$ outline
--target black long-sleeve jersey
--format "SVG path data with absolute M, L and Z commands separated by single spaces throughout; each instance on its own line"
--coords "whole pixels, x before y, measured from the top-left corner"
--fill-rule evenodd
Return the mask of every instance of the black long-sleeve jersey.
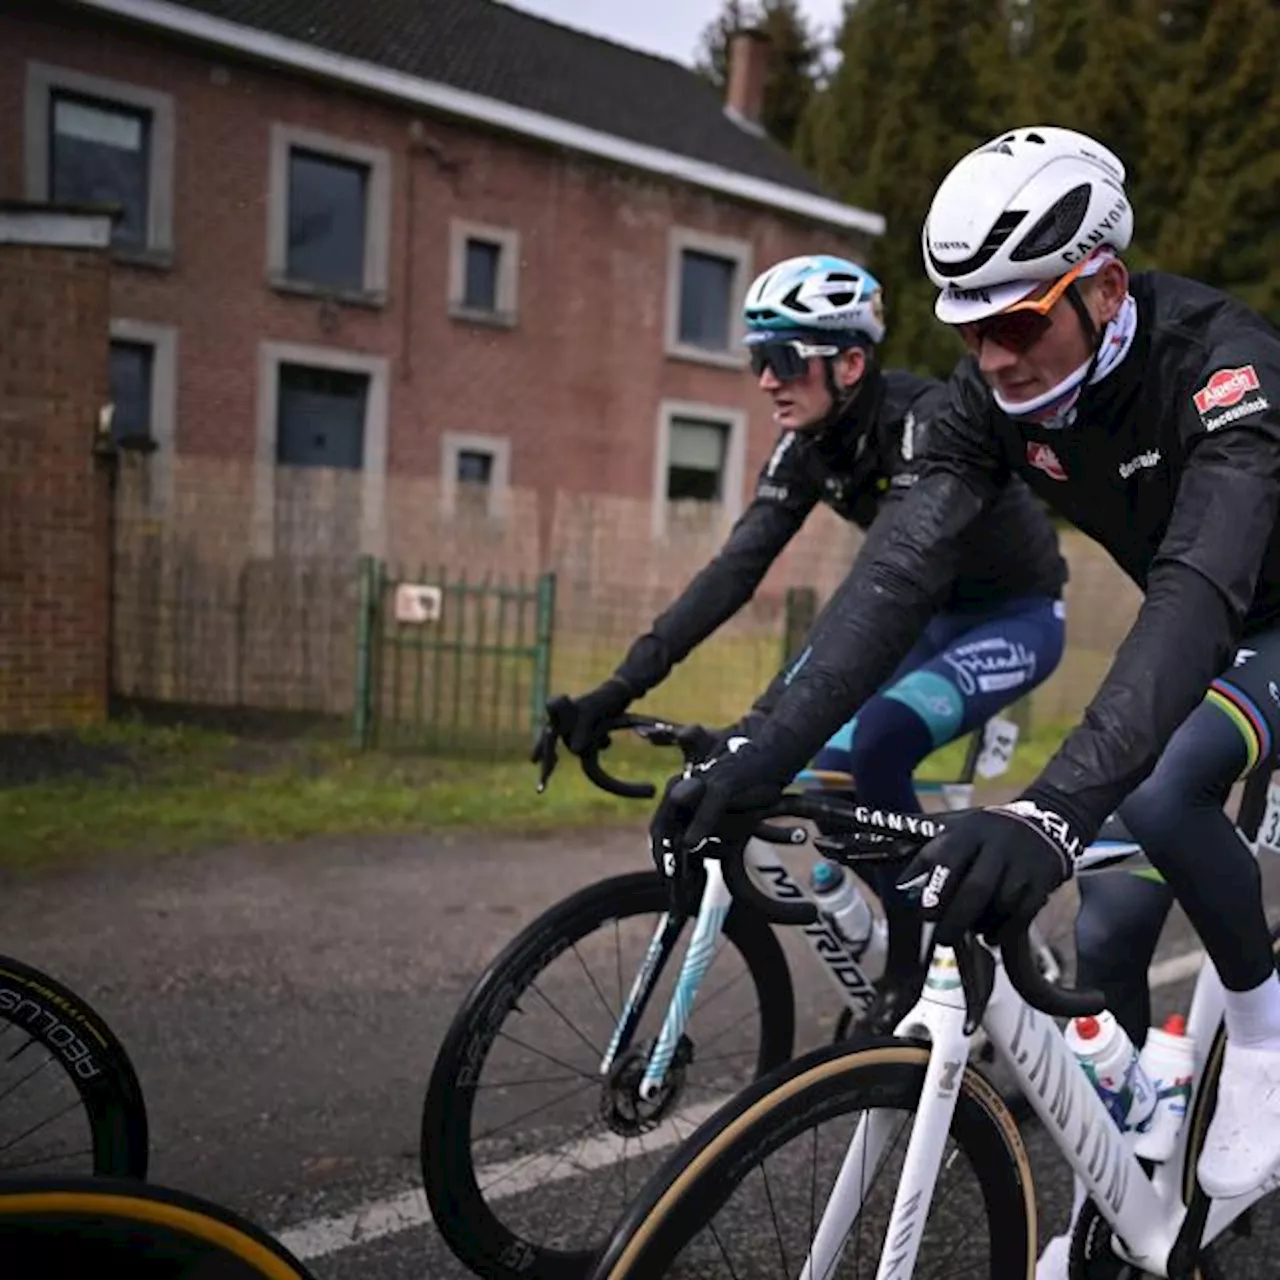
M 898 506 L 873 528 L 857 564 L 818 619 L 801 669 L 779 675 L 744 722 L 770 774 L 786 780 L 892 670 L 912 642 L 939 583 L 951 573 L 971 526 L 1017 475 L 1058 511 L 1102 544 L 1146 596 L 1135 622 L 1081 722 L 1029 790 L 1075 820 L 1079 832 L 1093 834 L 1105 817 L 1150 772 L 1172 734 L 1229 664 L 1241 638 L 1280 621 L 1280 410 L 1280 334 L 1255 313 L 1220 291 L 1168 273 L 1145 273 L 1130 279 L 1138 320 L 1131 349 L 1111 374 L 1084 389 L 1067 424 L 1055 429 L 1015 421 L 998 410 L 972 356 L 961 360 L 950 381 L 948 404 L 935 416 L 916 482 Z
M 783 434 L 760 472 L 754 496 L 717 556 L 695 577 L 675 601 L 631 647 L 616 674 L 637 694 L 659 683 L 676 664 L 748 602 L 768 570 L 819 501 L 867 531 L 885 508 L 896 504 L 917 480 L 919 459 L 927 441 L 934 415 L 946 406 L 945 384 L 905 372 L 871 370 L 847 414 L 824 432 L 789 431 Z M 1060 595 L 1067 573 L 1052 524 L 1028 488 L 1016 480 L 1001 487 L 959 539 L 952 570 L 931 577 L 930 610 L 978 611 L 1022 595 Z

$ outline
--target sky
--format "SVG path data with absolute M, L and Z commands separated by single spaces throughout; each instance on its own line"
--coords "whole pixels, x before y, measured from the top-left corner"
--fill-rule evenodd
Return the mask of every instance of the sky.
M 637 48 L 691 65 L 702 30 L 717 17 L 722 8 L 722 0 L 503 0 L 525 11 Z M 829 35 L 841 15 L 844 0 L 800 0 L 800 9 L 822 35 Z

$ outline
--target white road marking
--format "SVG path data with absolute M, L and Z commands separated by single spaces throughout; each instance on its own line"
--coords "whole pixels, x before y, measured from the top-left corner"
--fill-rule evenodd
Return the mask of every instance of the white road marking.
M 314 1219 L 277 1233 L 282 1244 L 304 1262 L 432 1223 L 432 1218 L 421 1187 L 414 1187 L 399 1194 L 362 1205 L 345 1214 Z M 611 1166 L 623 1157 L 624 1139 L 611 1133 L 593 1139 L 576 1148 L 554 1148 L 534 1156 L 524 1156 L 482 1167 L 476 1174 L 482 1188 L 502 1184 L 489 1193 L 491 1200 L 523 1193 L 539 1185 L 547 1185 Z M 678 1112 L 644 1138 L 644 1152 L 655 1152 L 672 1146 L 714 1113 L 731 1095 L 726 1094 Z M 1157 962 L 1149 970 L 1149 985 L 1154 991 L 1195 977 L 1206 957 L 1202 950 L 1196 950 Z
M 365 1204 L 345 1214 L 316 1219 L 279 1233 L 278 1239 L 300 1260 L 306 1261 L 432 1222 L 423 1190 L 416 1187 L 397 1195 Z M 493 1188 L 487 1193 L 490 1200 L 503 1198 L 614 1165 L 623 1157 L 624 1138 L 610 1132 L 578 1145 L 574 1144 L 481 1167 L 476 1173 L 479 1186 Z M 727 1093 L 677 1112 L 644 1137 L 642 1149 L 635 1140 L 628 1140 L 632 1153 L 651 1154 L 675 1145 L 732 1097 Z

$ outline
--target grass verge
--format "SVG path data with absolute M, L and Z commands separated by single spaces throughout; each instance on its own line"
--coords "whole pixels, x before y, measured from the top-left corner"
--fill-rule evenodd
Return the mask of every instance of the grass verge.
M 644 822 L 651 810 L 650 802 L 615 798 L 596 790 L 567 755 L 543 795 L 535 791 L 535 768 L 522 760 L 480 761 L 356 752 L 343 742 L 320 736 L 271 741 L 183 726 L 156 727 L 125 719 L 68 736 L 0 740 L 0 869 L 23 871 L 103 853 L 167 853 L 220 844 L 287 841 L 313 836 L 474 829 L 513 833 Z M 609 753 L 609 767 L 621 777 L 661 785 L 680 763 L 676 752 L 621 740 Z M 1014 785 L 1032 778 L 1062 737 L 1044 729 L 1021 740 L 1010 771 L 999 782 Z M 957 742 L 930 757 L 918 773 L 921 778 L 954 777 L 962 762 L 964 746 Z

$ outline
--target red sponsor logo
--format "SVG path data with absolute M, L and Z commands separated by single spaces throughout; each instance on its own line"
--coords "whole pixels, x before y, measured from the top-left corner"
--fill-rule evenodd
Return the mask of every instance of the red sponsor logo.
M 1222 369 L 1214 372 L 1203 387 L 1194 393 L 1194 405 L 1202 416 L 1213 410 L 1234 406 L 1241 401 L 1247 393 L 1258 390 L 1260 385 L 1254 366 L 1252 364 L 1230 369 Z
M 1026 453 L 1027 460 L 1030 465 L 1039 469 L 1056 481 L 1066 481 L 1068 476 L 1056 454 L 1050 446 L 1042 442 L 1028 441 Z

